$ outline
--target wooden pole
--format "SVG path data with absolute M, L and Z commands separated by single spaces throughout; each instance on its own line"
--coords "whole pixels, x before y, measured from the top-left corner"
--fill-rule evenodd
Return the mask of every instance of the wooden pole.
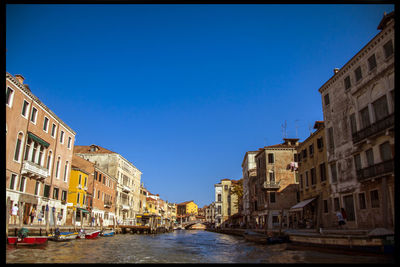
M 73 215 L 72 213 L 73 218 L 72 222 L 73 221 L 74 232 L 75 230 L 76 232 L 76 211 L 77 210 L 73 209 Z
M 19 227 L 22 227 L 23 223 L 23 213 L 24 215 L 23 205 L 21 201 L 19 204 Z
M 52 208 L 52 213 L 53 221 L 54 229 L 58 228 L 57 227 L 56 222 L 57 224 L 56 218 L 57 220 L 56 211 L 55 207 Z
M 81 209 L 80 211 L 80 219 L 81 229 L 83 229 L 83 213 Z
M 7 197 L 6 212 L 6 240 L 8 236 L 9 220 L 10 214 L 10 210 L 11 202 L 10 197 Z
M 48 205 L 46 205 L 45 212 L 46 228 L 46 234 L 50 233 L 49 232 L 50 225 L 49 218 L 49 209 Z

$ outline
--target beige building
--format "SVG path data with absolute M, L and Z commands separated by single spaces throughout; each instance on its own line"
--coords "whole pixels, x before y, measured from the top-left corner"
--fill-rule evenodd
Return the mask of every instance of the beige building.
M 133 164 L 117 153 L 96 145 L 91 145 L 89 146 L 74 146 L 74 152 L 76 155 L 93 162 L 107 173 L 116 178 L 118 182 L 116 190 L 115 203 L 116 207 L 115 214 L 118 220 L 125 224 L 136 224 L 136 214 L 138 214 L 140 210 L 140 195 L 141 173 Z
M 380 227 L 393 228 L 394 222 L 394 107 L 394 79 L 395 75 L 394 66 L 394 49 L 395 45 L 394 26 L 394 11 L 392 13 L 385 15 L 378 26 L 380 32 L 370 41 L 340 69 L 335 69 L 332 77 L 318 89 L 322 99 L 327 145 L 327 158 L 329 165 L 332 193 L 331 210 L 340 207 L 345 208 L 347 215 L 347 228 L 369 228 Z
M 300 202 L 293 206 L 289 211 L 293 213 L 289 220 L 289 227 L 302 228 L 329 227 L 337 225 L 335 214 L 335 210 L 331 208 L 330 187 L 330 183 L 328 178 L 325 135 L 324 121 L 316 121 L 314 125 L 315 131 L 301 143 L 297 146 Z
M 28 223 L 28 215 L 32 208 L 45 214 L 46 208 L 49 212 L 49 222 L 53 224 L 53 210 L 59 224 L 64 224 L 66 216 L 66 205 L 70 171 L 71 171 L 72 151 L 76 133 L 42 102 L 33 94 L 28 85 L 24 83 L 24 77 L 20 75 L 12 75 L 6 72 L 6 198 L 10 198 L 12 205 L 19 204 L 22 217 L 22 222 Z
M 256 168 L 255 155 L 259 152 L 257 151 L 248 151 L 245 155 L 242 163 L 243 183 L 243 213 L 244 219 L 246 224 L 249 224 L 251 220 L 251 213 L 252 211 L 250 203 L 250 191 L 251 185 L 254 185 L 254 181 L 257 177 Z
M 252 216 L 256 219 L 256 225 L 260 228 L 268 228 L 279 227 L 280 223 L 280 218 L 283 218 L 283 225 L 287 226 L 288 210 L 299 201 L 298 188 L 298 182 L 297 171 L 295 167 L 297 163 L 297 153 L 298 139 L 294 139 L 284 138 L 284 143 L 275 145 L 268 146 L 261 148 L 255 156 L 257 171 L 256 183 L 252 184 L 253 188 L 250 192 L 255 195 L 250 195 L 250 199 L 252 200 L 253 210 Z
M 229 217 L 237 213 L 238 213 L 238 206 L 234 203 L 238 202 L 237 195 L 233 194 L 231 188 L 233 183 L 237 182 L 236 180 L 222 179 L 220 183 L 214 185 L 215 191 L 215 227 L 222 226 L 227 226 L 223 224 L 229 219 Z

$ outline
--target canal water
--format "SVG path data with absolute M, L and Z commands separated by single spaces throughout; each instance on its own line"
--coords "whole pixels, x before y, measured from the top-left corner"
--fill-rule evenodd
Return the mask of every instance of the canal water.
M 179 230 L 169 233 L 152 235 L 120 234 L 113 237 L 101 237 L 91 240 L 78 239 L 68 242 L 55 242 L 49 241 L 47 245 L 39 247 L 18 247 L 7 245 L 6 250 L 6 263 L 394 263 L 394 259 L 389 256 L 330 253 L 308 249 L 286 249 L 286 244 L 268 245 L 262 245 L 246 241 L 241 237 L 199 230 Z

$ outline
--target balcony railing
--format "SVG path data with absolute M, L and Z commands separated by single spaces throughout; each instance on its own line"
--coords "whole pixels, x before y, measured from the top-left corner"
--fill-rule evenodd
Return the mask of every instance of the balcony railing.
M 122 187 L 122 191 L 125 192 L 129 193 L 130 191 L 131 193 L 131 190 L 128 186 L 124 185 Z
M 357 178 L 360 182 L 365 180 L 369 178 L 372 178 L 383 175 L 388 174 L 394 171 L 394 163 L 393 159 L 391 159 L 368 167 L 363 169 L 357 170 Z
M 47 178 L 49 175 L 49 170 L 35 163 L 28 161 L 24 161 L 23 164 L 21 173 L 25 175 L 29 176 L 35 179 L 41 180 Z
M 277 181 L 265 181 L 263 184 L 263 185 L 262 189 L 265 190 L 278 190 L 280 187 L 280 181 L 276 182 Z
M 353 143 L 357 143 L 363 140 L 364 139 L 374 135 L 382 131 L 394 126 L 394 113 L 386 117 L 357 132 L 352 135 L 352 139 Z

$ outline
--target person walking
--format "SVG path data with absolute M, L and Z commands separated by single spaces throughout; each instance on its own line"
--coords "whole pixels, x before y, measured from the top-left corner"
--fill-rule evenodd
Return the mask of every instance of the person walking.
M 345 225 L 346 222 L 345 221 L 341 212 L 342 211 L 337 210 L 336 217 L 337 215 L 338 225 L 340 229 L 344 228 L 341 226 Z
M 30 225 L 32 225 L 35 217 L 36 217 L 36 211 L 34 207 L 33 207 L 29 215 L 30 217 Z
M 341 213 L 343 218 L 346 223 L 347 220 L 347 216 L 346 212 L 344 208 L 341 208 Z
M 42 220 L 43 216 L 41 211 L 39 211 L 37 217 L 39 225 L 41 225 Z
M 19 209 L 17 204 L 16 204 L 12 207 L 11 211 L 12 223 L 13 221 L 15 225 L 16 223 L 18 212 Z

